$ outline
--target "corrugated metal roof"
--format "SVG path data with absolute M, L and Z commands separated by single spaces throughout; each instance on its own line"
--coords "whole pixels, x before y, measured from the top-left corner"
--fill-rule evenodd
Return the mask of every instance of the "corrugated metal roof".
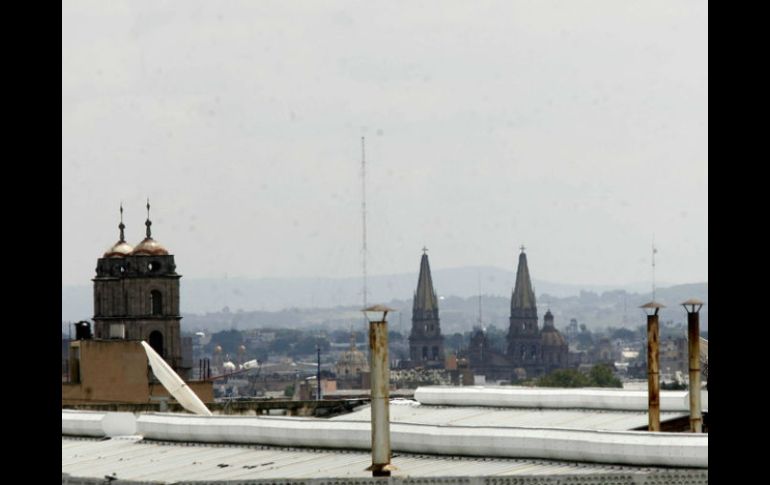
M 186 443 L 152 442 L 136 437 L 121 437 L 104 440 L 62 437 L 62 472 L 75 477 L 103 478 L 109 474 L 123 480 L 168 482 L 241 480 L 324 478 L 362 478 L 372 476 L 366 469 L 371 463 L 370 452 L 319 450 L 254 446 L 201 445 Z M 398 453 L 393 456 L 392 462 L 398 469 L 392 474 L 397 477 L 533 476 L 554 475 L 604 475 L 618 473 L 638 475 L 666 473 L 665 469 L 650 467 L 635 467 L 549 461 L 545 460 L 472 458 L 403 454 Z
M 390 400 L 390 422 L 456 426 L 471 426 L 572 428 L 592 430 L 609 430 L 620 431 L 631 430 L 648 424 L 648 412 L 630 411 L 612 411 L 581 409 L 492 408 L 486 407 L 437 406 L 425 405 L 410 400 Z M 352 413 L 332 418 L 332 420 L 359 421 L 370 421 L 370 406 L 366 405 Z M 661 421 L 687 416 L 687 413 L 671 412 L 661 412 L 660 417 Z

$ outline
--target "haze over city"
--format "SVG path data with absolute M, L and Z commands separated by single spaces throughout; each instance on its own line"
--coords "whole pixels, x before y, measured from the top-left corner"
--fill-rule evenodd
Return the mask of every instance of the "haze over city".
M 96 259 L 118 238 L 119 204 L 124 203 L 127 241 L 134 244 L 143 239 L 146 196 L 152 203 L 153 236 L 175 254 L 185 281 L 194 278 L 351 277 L 361 273 L 361 136 L 366 136 L 369 274 L 416 273 L 421 247 L 428 246 L 433 269 L 488 266 L 514 271 L 519 245 L 526 245 L 534 279 L 577 285 L 627 285 L 650 281 L 652 237 L 657 245 L 657 277 L 662 285 L 708 281 L 707 6 L 704 2 L 470 2 L 466 4 L 412 4 L 365 5 L 352 2 L 269 2 L 187 3 L 184 10 L 163 2 L 71 2 L 62 5 L 62 285 L 90 285 Z

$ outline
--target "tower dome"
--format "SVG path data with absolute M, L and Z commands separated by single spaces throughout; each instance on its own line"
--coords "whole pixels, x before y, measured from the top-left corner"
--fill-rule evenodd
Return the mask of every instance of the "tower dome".
M 107 258 L 124 257 L 132 253 L 134 248 L 125 241 L 124 232 L 125 226 L 123 222 L 123 209 L 121 203 L 120 208 L 120 221 L 119 225 L 120 235 L 119 241 L 114 244 L 104 253 L 103 257 Z
M 362 372 L 369 372 L 369 365 L 366 356 L 360 351 L 356 349 L 355 342 L 355 337 L 354 333 L 351 333 L 351 345 L 348 351 L 343 352 L 336 364 L 336 372 L 339 378 L 350 377 L 356 377 Z
M 151 237 L 151 222 L 149 213 L 150 209 L 149 199 L 147 205 L 147 213 L 148 211 L 147 219 L 145 223 L 146 227 L 146 238 L 136 246 L 131 254 L 135 256 L 144 256 L 167 255 L 169 254 L 166 248 L 164 247 L 158 242 Z

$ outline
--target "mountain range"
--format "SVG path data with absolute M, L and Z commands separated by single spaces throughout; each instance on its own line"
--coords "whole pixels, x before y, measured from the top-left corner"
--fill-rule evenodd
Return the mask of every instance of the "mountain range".
M 184 330 L 266 327 L 270 325 L 299 327 L 318 326 L 329 328 L 344 326 L 360 320 L 360 309 L 362 298 L 362 278 L 230 278 L 188 279 L 183 277 L 181 281 L 181 303 Z M 443 332 L 449 332 L 469 330 L 468 325 L 478 324 L 479 294 L 484 295 L 481 299 L 482 324 L 506 328 L 511 295 L 516 272 L 493 267 L 462 267 L 432 270 L 434 287 L 439 296 Z M 635 326 L 644 324 L 643 314 L 637 307 L 651 299 L 649 284 L 633 284 L 622 286 L 574 285 L 535 280 L 533 284 L 537 297 L 541 320 L 546 307 L 551 307 L 558 327 L 564 327 L 572 317 L 590 328 L 604 326 Z M 411 317 L 411 298 L 417 282 L 417 274 L 400 274 L 371 276 L 368 280 L 368 302 L 383 302 L 402 310 L 401 325 L 407 328 Z M 695 283 L 659 288 L 655 298 L 667 305 L 661 312 L 661 322 L 684 320 L 684 312 L 678 303 L 692 297 L 708 301 L 708 283 Z M 62 322 L 92 318 L 92 286 L 62 286 Z M 708 309 L 705 305 L 701 315 L 701 328 L 708 329 Z

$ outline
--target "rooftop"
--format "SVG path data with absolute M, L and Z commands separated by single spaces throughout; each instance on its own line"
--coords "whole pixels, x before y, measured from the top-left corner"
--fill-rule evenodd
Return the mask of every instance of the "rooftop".
M 117 437 L 105 439 L 62 437 L 62 473 L 75 477 L 92 477 L 103 481 L 106 476 L 115 476 L 125 484 L 135 482 L 175 483 L 179 484 L 213 482 L 220 484 L 273 483 L 278 478 L 284 483 L 294 480 L 307 484 L 330 483 L 323 479 L 335 478 L 334 483 L 344 483 L 353 478 L 357 484 L 376 483 L 366 469 L 371 463 L 370 452 L 292 448 L 251 445 L 224 445 L 149 441 L 136 437 Z M 592 464 L 530 459 L 480 458 L 394 453 L 392 462 L 397 468 L 388 484 L 415 483 L 414 479 L 431 477 L 431 483 L 486 483 L 479 478 L 495 476 L 497 484 L 514 484 L 543 483 L 543 477 L 556 475 L 574 485 L 599 483 L 597 479 L 616 479 L 611 483 L 630 484 L 706 483 L 708 470 L 689 470 Z M 518 481 L 507 480 L 503 477 L 515 477 Z

